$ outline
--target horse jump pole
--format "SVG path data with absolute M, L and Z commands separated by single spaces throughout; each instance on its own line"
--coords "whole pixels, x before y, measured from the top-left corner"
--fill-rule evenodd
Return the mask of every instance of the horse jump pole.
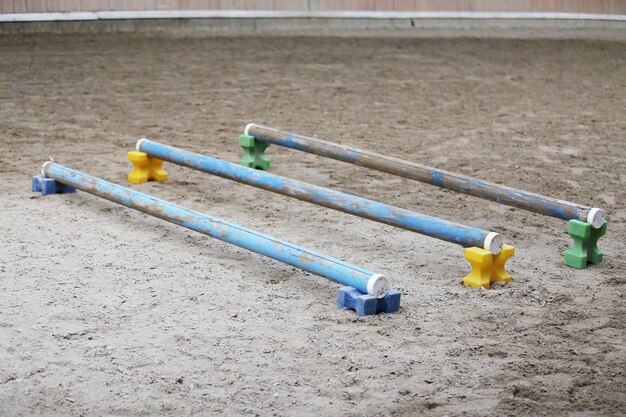
M 346 146 L 251 123 L 245 127 L 244 135 L 249 135 L 266 144 L 273 144 L 322 156 L 388 173 L 407 178 L 519 208 L 566 220 L 577 220 L 591 224 L 597 230 L 605 224 L 605 210 L 598 208 L 593 208 L 554 198 L 513 188 L 474 178 L 360 149 Z
M 43 164 L 41 169 L 44 179 L 53 179 L 67 187 L 73 187 L 105 199 L 204 234 L 302 269 L 356 289 L 363 293 L 382 298 L 389 292 L 390 282 L 387 277 L 280 239 L 251 230 L 230 222 L 188 209 L 143 193 L 138 192 L 50 161 Z
M 146 139 L 140 139 L 136 145 L 136 151 L 147 154 L 151 158 L 167 161 L 176 164 L 294 198 L 351 214 L 468 247 L 480 247 L 496 255 L 500 252 L 503 242 L 500 234 L 451 222 L 360 197 L 248 168 L 229 162 L 165 145 Z

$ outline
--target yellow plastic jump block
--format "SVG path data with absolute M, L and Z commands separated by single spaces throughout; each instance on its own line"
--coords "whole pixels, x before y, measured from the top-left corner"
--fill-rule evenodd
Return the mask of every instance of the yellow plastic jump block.
M 153 180 L 156 181 L 166 181 L 170 175 L 162 168 L 163 161 L 158 159 L 149 157 L 146 153 L 138 151 L 130 151 L 128 154 L 128 158 L 134 166 L 133 171 L 128 176 L 128 181 L 135 184 L 138 184 Z
M 469 274 L 463 278 L 463 284 L 476 288 L 482 287 L 489 289 L 491 283 L 496 282 L 508 282 L 512 281 L 511 275 L 507 273 L 504 267 L 507 260 L 514 256 L 514 247 L 510 245 L 504 244 L 501 251 L 498 255 L 494 255 L 489 251 L 477 247 L 465 248 L 465 257 L 470 263 L 472 268 Z

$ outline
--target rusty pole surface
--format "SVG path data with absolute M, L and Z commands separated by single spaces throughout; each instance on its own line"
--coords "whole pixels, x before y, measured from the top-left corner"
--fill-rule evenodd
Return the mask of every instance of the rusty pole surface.
M 604 223 L 606 215 L 603 209 L 589 207 L 566 201 L 470 177 L 364 150 L 305 136 L 251 123 L 246 126 L 244 134 L 253 136 L 256 140 L 322 156 L 384 172 L 474 196 L 515 207 L 566 220 L 574 219 L 589 223 L 596 229 L 601 227 Z

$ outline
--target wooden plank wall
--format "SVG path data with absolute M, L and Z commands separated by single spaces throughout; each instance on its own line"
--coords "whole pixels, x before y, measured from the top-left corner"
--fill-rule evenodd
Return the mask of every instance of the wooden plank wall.
M 359 10 L 403 11 L 464 11 L 507 12 L 552 12 L 618 14 L 626 14 L 626 0 L 0 0 L 0 13 L 57 12 L 85 11 L 138 10 L 300 10 L 304 11 Z

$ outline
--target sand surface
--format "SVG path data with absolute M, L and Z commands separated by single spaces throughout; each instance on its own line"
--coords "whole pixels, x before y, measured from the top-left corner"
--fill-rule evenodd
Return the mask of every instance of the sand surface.
M 0 37 L 0 416 L 292 415 L 297 416 L 371 415 L 621 415 L 626 410 L 623 294 L 626 290 L 626 44 L 620 42 L 555 40 L 243 38 L 184 39 L 106 35 L 52 36 Z M 606 262 L 581 271 L 564 266 L 561 257 L 571 242 L 565 222 L 347 164 L 271 146 L 272 172 L 501 233 L 518 251 L 507 267 L 515 280 L 487 291 L 467 288 L 459 283 L 469 269 L 459 246 L 167 164 L 171 179 L 165 183 L 146 183 L 134 188 L 323 252 L 388 276 L 403 295 L 400 313 L 363 318 L 335 307 L 338 284 L 84 193 L 43 197 L 30 191 L 30 180 L 47 158 L 124 185 L 130 166 L 125 155 L 142 136 L 234 162 L 241 156 L 236 139 L 250 121 L 365 148 L 608 210 L 611 223 L 601 242 Z

